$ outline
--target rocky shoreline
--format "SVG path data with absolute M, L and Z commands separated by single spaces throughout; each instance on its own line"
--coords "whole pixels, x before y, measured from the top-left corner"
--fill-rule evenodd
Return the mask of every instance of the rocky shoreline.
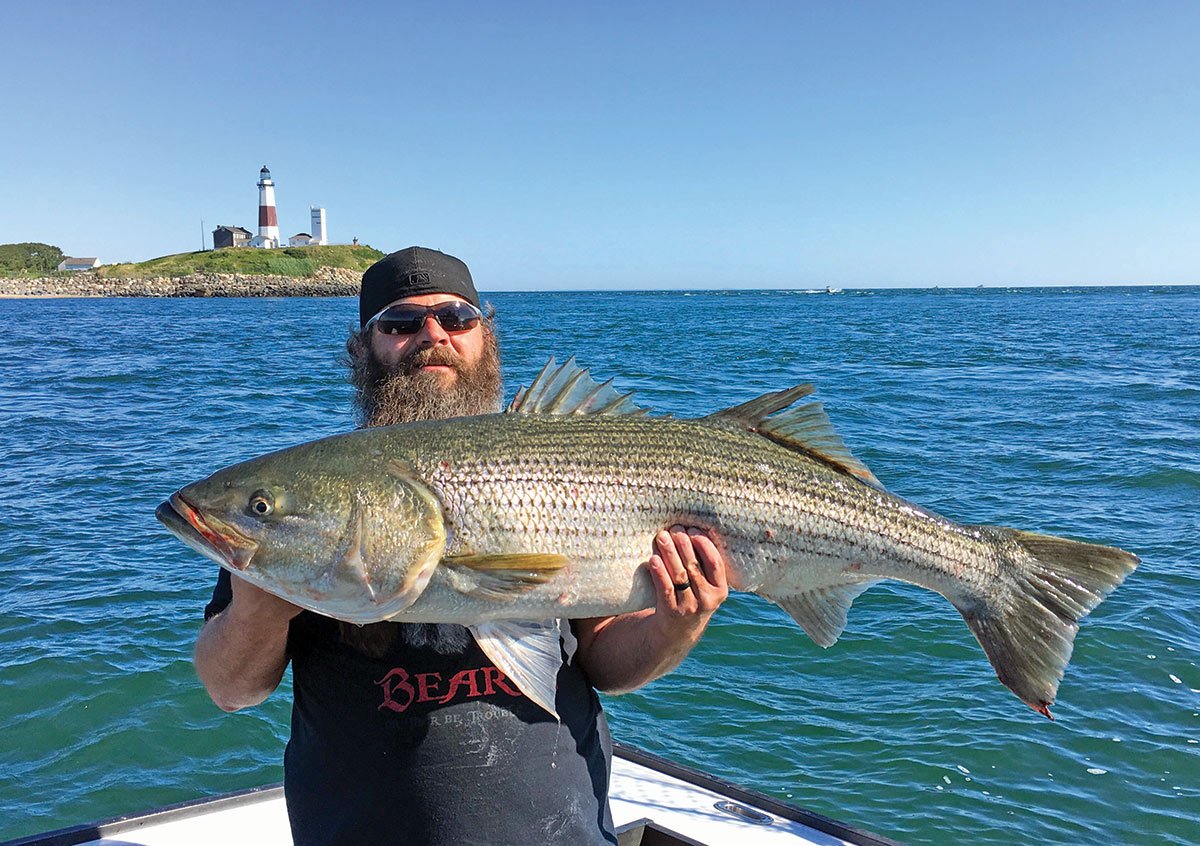
M 357 296 L 362 272 L 344 268 L 323 267 L 317 269 L 311 277 L 264 276 L 215 273 L 195 273 L 176 277 L 108 278 L 89 272 L 34 278 L 0 278 L 0 297 L 290 297 Z

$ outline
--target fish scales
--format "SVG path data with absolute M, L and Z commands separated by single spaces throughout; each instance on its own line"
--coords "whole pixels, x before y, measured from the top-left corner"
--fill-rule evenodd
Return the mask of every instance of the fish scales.
M 481 418 L 437 427 L 438 441 L 414 431 L 393 446 L 426 478 L 445 508 L 450 539 L 446 553 L 509 553 L 552 548 L 582 565 L 564 576 L 575 580 L 580 594 L 603 595 L 609 604 L 588 606 L 589 613 L 614 613 L 653 603 L 648 581 L 631 593 L 627 588 L 650 553 L 650 540 L 659 529 L 678 523 L 713 530 L 728 549 L 734 585 L 740 589 L 783 588 L 799 591 L 842 581 L 849 570 L 861 577 L 905 578 L 929 587 L 951 581 L 974 567 L 995 567 L 986 541 L 967 535 L 960 527 L 882 491 L 869 488 L 812 459 L 748 433 L 734 432 L 697 421 L 530 416 L 501 427 Z M 528 593 L 521 607 L 562 614 L 565 598 L 553 582 Z M 781 585 L 785 567 L 799 560 L 813 565 L 790 571 L 800 577 Z M 907 574 L 895 566 L 899 561 L 913 569 Z M 424 602 L 411 610 L 414 615 L 426 610 Z M 888 567 L 871 566 L 886 559 Z

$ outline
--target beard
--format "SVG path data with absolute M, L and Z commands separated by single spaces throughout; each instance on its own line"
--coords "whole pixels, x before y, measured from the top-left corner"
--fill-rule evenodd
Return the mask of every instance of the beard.
M 366 354 L 351 359 L 350 380 L 356 391 L 354 404 L 358 422 L 365 427 L 384 426 L 417 421 L 499 412 L 502 393 L 502 381 L 497 338 L 494 332 L 485 330 L 483 351 L 477 365 L 467 365 L 455 351 L 446 347 L 434 347 L 416 351 L 390 368 L 377 360 L 366 340 L 361 341 Z M 444 383 L 444 374 L 421 370 L 428 365 L 445 365 L 452 369 L 454 377 L 449 385 Z
M 395 623 L 386 621 L 359 625 L 337 620 L 338 636 L 342 642 L 357 651 L 372 658 L 380 659 L 398 643 L 410 648 L 431 650 L 440 655 L 461 654 L 474 642 L 470 632 L 464 625 L 444 623 Z
M 493 413 L 500 410 L 503 388 L 497 337 L 493 330 L 485 329 L 483 350 L 479 362 L 473 366 L 466 364 L 456 352 L 446 347 L 436 347 L 416 351 L 390 368 L 378 361 L 371 351 L 368 337 L 353 335 L 348 345 L 350 374 L 349 379 L 355 390 L 354 406 L 357 420 L 364 427 L 386 426 L 410 422 Z M 372 657 L 380 658 L 398 642 L 412 648 L 427 648 L 439 654 L 462 653 L 473 641 L 465 626 L 453 624 L 397 623 L 386 622 L 358 625 L 339 621 L 339 633 L 343 642 Z M 454 377 L 449 386 L 444 383 L 444 373 L 422 371 L 426 365 L 446 365 L 453 369 Z M 355 345 L 363 353 L 354 355 Z

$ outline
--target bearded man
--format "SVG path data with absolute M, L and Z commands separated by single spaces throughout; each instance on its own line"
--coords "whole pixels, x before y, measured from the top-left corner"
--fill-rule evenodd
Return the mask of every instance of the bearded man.
M 595 689 L 617 694 L 635 689 L 674 669 L 695 644 L 728 591 L 723 558 L 709 537 L 677 526 L 647 540 L 647 566 L 656 587 L 657 605 L 642 612 L 563 623 L 556 703 L 561 723 L 526 697 L 487 658 L 464 626 L 380 623 L 359 627 L 306 611 L 221 570 L 195 650 L 196 670 L 214 702 L 226 712 L 257 705 L 275 690 L 290 662 L 293 669 L 292 733 L 285 754 L 285 795 L 295 844 L 345 844 L 616 844 L 607 798 L 612 742 Z M 374 426 L 496 412 L 501 407 L 502 383 L 494 320 L 484 313 L 469 270 L 459 259 L 430 249 L 413 247 L 388 255 L 365 272 L 360 293 L 360 325 L 346 343 L 360 424 Z

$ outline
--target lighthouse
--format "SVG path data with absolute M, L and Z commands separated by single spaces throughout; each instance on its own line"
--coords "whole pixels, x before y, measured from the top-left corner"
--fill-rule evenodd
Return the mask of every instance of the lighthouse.
M 280 236 L 277 213 L 275 203 L 274 186 L 269 169 L 265 165 L 261 168 L 257 185 L 259 189 L 259 225 L 258 236 L 251 241 L 252 246 L 267 248 L 275 248 L 280 246 Z

